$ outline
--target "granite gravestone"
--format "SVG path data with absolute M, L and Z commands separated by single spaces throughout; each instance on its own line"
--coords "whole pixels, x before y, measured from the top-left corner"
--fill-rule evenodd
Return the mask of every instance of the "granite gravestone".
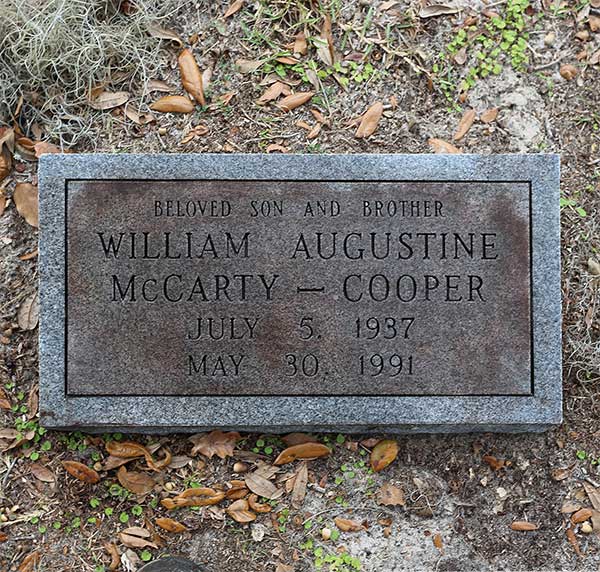
M 220 427 L 267 431 L 310 430 L 404 431 L 539 430 L 561 421 L 559 217 L 559 162 L 557 156 L 381 155 L 280 156 L 246 155 L 44 155 L 40 167 L 42 315 L 40 337 L 41 413 L 44 426 L 67 428 L 173 431 Z

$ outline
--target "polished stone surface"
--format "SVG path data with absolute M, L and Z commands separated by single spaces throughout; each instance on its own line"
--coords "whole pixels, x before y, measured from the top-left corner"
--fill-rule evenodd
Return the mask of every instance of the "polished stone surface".
M 101 155 L 47 156 L 41 161 L 42 273 L 41 392 L 43 422 L 48 426 L 150 430 L 193 430 L 215 426 L 281 431 L 300 428 L 367 431 L 381 429 L 396 431 L 540 430 L 561 420 L 558 157 L 546 155 L 455 156 L 359 155 L 350 156 L 174 155 L 153 156 Z

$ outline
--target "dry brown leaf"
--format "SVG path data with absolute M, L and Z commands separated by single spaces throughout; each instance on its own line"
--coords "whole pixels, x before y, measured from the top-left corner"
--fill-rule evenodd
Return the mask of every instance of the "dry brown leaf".
M 363 115 L 355 135 L 356 138 L 366 138 L 374 133 L 383 114 L 383 102 L 377 102 L 372 105 L 369 108 Z
M 149 113 L 141 113 L 135 110 L 130 106 L 126 105 L 124 109 L 125 116 L 132 121 L 138 125 L 145 125 L 152 122 L 157 121 L 153 114 Z
M 117 476 L 120 483 L 125 489 L 138 495 L 148 494 L 155 486 L 155 481 L 147 474 L 139 472 L 127 471 L 126 466 L 121 466 L 117 472 Z
M 600 30 L 600 16 L 592 15 L 589 16 L 588 23 L 590 28 L 592 32 L 595 32 Z
M 364 530 L 364 526 L 356 521 L 339 517 L 335 517 L 334 521 L 337 527 L 341 530 L 345 532 L 356 532 Z
M 110 455 L 121 458 L 131 458 L 144 457 L 150 453 L 145 446 L 134 442 L 123 442 L 112 440 L 105 443 L 105 448 Z
M 248 504 L 250 508 L 254 511 L 258 513 L 266 513 L 271 512 L 272 508 L 269 504 L 261 503 L 258 502 L 258 496 L 255 494 L 253 494 L 248 497 Z
M 100 476 L 96 471 L 77 461 L 62 461 L 62 465 L 67 472 L 74 477 L 79 480 L 90 484 L 94 484 L 100 481 Z
M 4 389 L 0 386 L 0 409 L 10 410 L 12 407 L 12 405 L 10 400 Z
M 159 26 L 153 25 L 149 25 L 147 29 L 151 36 L 156 38 L 170 41 L 175 47 L 180 48 L 183 46 L 183 42 L 175 32 L 169 29 L 163 28 Z
M 0 217 L 4 212 L 7 204 L 7 200 L 4 194 L 2 189 L 0 189 Z M 2 180 L 2 158 L 0 154 L 0 180 Z
M 89 102 L 90 107 L 97 110 L 108 110 L 125 104 L 130 99 L 130 94 L 124 91 L 114 92 L 102 91 L 99 95 Z
M 460 11 L 460 7 L 449 3 L 447 4 L 435 3 L 430 5 L 425 5 L 420 8 L 419 15 L 422 18 L 424 18 L 437 17 L 435 16 L 454 14 Z
M 335 62 L 335 54 L 333 42 L 331 20 L 329 16 L 325 15 L 321 33 L 319 38 L 314 38 L 313 41 L 317 48 L 317 56 L 328 66 L 332 66 Z
M 239 11 L 242 7 L 244 3 L 244 0 L 235 0 L 229 7 L 225 13 L 223 17 L 225 19 L 233 15 Z
M 572 515 L 570 519 L 573 524 L 578 524 L 584 522 L 589 519 L 590 519 L 593 513 L 592 509 L 586 508 L 582 508 L 577 511 Z
M 289 447 L 296 445 L 307 443 L 318 443 L 318 439 L 314 435 L 295 432 L 297 433 L 291 433 L 282 437 L 282 441 Z
M 273 143 L 274 144 L 269 144 L 265 149 L 266 153 L 272 153 L 274 152 L 287 153 L 289 149 L 282 145 Z
M 281 56 L 283 57 L 279 57 L 274 61 L 288 65 L 295 65 L 301 62 L 296 58 L 288 56 Z
M 36 157 L 39 158 L 41 155 L 46 154 L 62 153 L 62 149 L 53 144 L 46 142 L 39 141 L 34 144 L 34 148 Z
M 429 138 L 428 143 L 436 154 L 457 154 L 462 152 L 458 148 L 451 144 L 441 139 L 437 138 Z
M 23 330 L 31 330 L 35 329 L 39 321 L 39 298 L 36 292 L 25 299 L 21 305 L 18 311 L 17 319 L 19 327 Z
M 378 495 L 377 500 L 378 504 L 389 506 L 405 506 L 405 499 L 404 494 L 401 488 L 395 486 L 390 483 L 385 483 L 381 488 Z
M 165 96 L 159 99 L 150 105 L 150 109 L 160 112 L 185 113 L 191 113 L 194 109 L 194 103 L 187 97 L 174 95 L 176 96 Z
M 32 552 L 26 556 L 18 567 L 17 572 L 33 572 L 36 570 L 41 558 L 39 551 L 35 550 L 37 551 Z
M 215 505 L 222 501 L 226 496 L 224 492 L 215 490 L 211 488 L 200 487 L 202 488 L 194 488 L 185 490 L 179 495 L 173 498 L 167 498 L 162 500 L 161 503 L 165 508 L 169 509 L 188 506 L 210 506 Z
M 592 505 L 595 509 L 600 511 L 600 488 L 597 488 L 586 482 L 583 482 L 583 486 L 586 493 Z
M 503 459 L 497 459 L 496 457 L 489 455 L 483 455 L 482 460 L 487 464 L 495 471 L 499 471 L 506 466 L 506 461 Z
M 276 567 L 275 572 L 295 572 L 295 568 L 293 565 L 289 565 L 279 562 L 278 563 Z
M 370 459 L 371 468 L 376 472 L 379 472 L 385 468 L 395 460 L 398 454 L 399 450 L 397 442 L 394 440 L 382 440 L 373 448 Z
M 499 108 L 491 108 L 487 109 L 481 114 L 480 119 L 483 123 L 491 123 L 495 121 L 497 117 L 499 112 Z
M 171 92 L 174 88 L 165 81 L 153 79 L 148 81 L 147 86 L 147 91 Z
M 293 50 L 294 54 L 306 55 L 308 47 L 307 46 L 306 36 L 304 32 L 300 32 L 296 35 L 294 43 Z
M 119 539 L 126 547 L 142 549 L 148 547 L 156 549 L 159 547 L 155 543 L 148 539 L 152 536 L 149 530 L 139 527 L 130 527 L 119 533 Z
M 155 522 L 157 526 L 168 532 L 176 533 L 180 533 L 186 531 L 187 527 L 179 522 L 175 520 L 168 518 L 158 518 Z
M 235 63 L 241 73 L 246 74 L 252 73 L 263 65 L 264 61 L 260 60 L 249 60 L 241 58 L 237 60 L 236 59 Z
M 54 473 L 49 469 L 38 463 L 33 463 L 30 468 L 32 474 L 39 480 L 43 482 L 50 483 L 54 483 L 56 480 Z
M 282 95 L 286 95 L 292 93 L 288 85 L 282 82 L 277 81 L 270 85 L 266 90 L 255 102 L 260 105 L 272 101 L 276 99 Z
M 466 134 L 472 126 L 476 116 L 476 112 L 472 109 L 468 109 L 463 115 L 459 123 L 457 130 L 454 135 L 453 138 L 454 141 L 458 141 L 462 139 Z
M 256 514 L 249 509 L 248 501 L 244 499 L 240 499 L 231 504 L 226 510 L 226 511 L 236 522 L 241 523 L 248 523 L 254 521 L 256 518 Z
M 107 543 L 103 546 L 111 558 L 111 561 L 109 565 L 109 570 L 113 571 L 117 569 L 121 564 L 119 551 L 117 547 L 114 543 Z
M 293 507 L 297 509 L 302 506 L 306 494 L 308 478 L 308 470 L 306 462 L 303 462 L 300 466 L 295 476 L 293 485 L 291 502 Z
M 37 248 L 32 251 L 28 253 L 19 256 L 19 260 L 20 260 L 24 261 L 29 260 L 38 256 L 38 250 Z
M 15 140 L 15 149 L 24 159 L 29 161 L 33 161 L 37 160 L 35 153 L 34 142 L 30 138 L 21 136 Z
M 440 533 L 435 533 L 432 538 L 435 548 L 439 550 L 441 554 L 444 554 L 443 542 L 442 537 Z
M 304 104 L 310 100 L 313 96 L 315 92 L 308 91 L 310 92 L 299 92 L 291 94 L 284 98 L 278 103 L 278 107 L 282 110 L 288 112 Z
M 330 455 L 330 450 L 327 446 L 320 443 L 308 442 L 292 446 L 285 449 L 281 452 L 274 462 L 274 465 L 278 466 L 292 462 L 296 460 L 310 460 Z
M 38 191 L 37 187 L 29 183 L 17 183 L 13 195 L 13 200 L 20 215 L 26 220 L 28 224 L 37 228 L 39 226 L 38 201 Z
M 207 434 L 196 434 L 188 439 L 194 444 L 191 454 L 193 457 L 199 453 L 209 458 L 215 455 L 222 459 L 233 456 L 235 445 L 241 438 L 239 432 L 231 432 L 225 433 L 219 430 L 215 430 Z
M 515 521 L 511 523 L 510 528 L 515 531 L 532 531 L 536 530 L 540 527 L 532 522 L 522 521 Z
M 178 55 L 178 63 L 183 87 L 201 106 L 206 105 L 203 86 L 202 75 L 195 59 L 192 53 L 189 49 L 185 49 Z
M 245 483 L 249 490 L 262 497 L 273 500 L 278 498 L 283 495 L 283 490 L 279 489 L 267 479 L 256 472 L 248 474 L 245 478 Z
M 584 556 L 580 548 L 577 538 L 576 538 L 574 530 L 570 527 L 566 530 L 566 535 L 569 542 L 573 547 L 574 550 L 579 557 L 583 557 Z
M 574 65 L 570 64 L 562 64 L 559 70 L 560 74 L 565 80 L 570 81 L 576 78 L 578 74 L 578 69 Z

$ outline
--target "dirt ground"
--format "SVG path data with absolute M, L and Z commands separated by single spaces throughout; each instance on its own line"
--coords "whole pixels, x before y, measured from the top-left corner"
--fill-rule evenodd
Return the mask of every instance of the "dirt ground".
M 501 64 L 497 72 L 476 80 L 463 97 L 457 86 L 477 57 L 478 46 L 466 43 L 466 63 L 458 54 L 441 61 L 439 56 L 469 23 L 481 27 L 495 16 L 509 22 L 508 10 L 519 2 L 474 2 L 459 12 L 424 18 L 418 3 L 341 0 L 324 6 L 314 2 L 248 2 L 224 20 L 229 3 L 186 2 L 162 23 L 190 45 L 201 69 L 212 68 L 210 83 L 205 88 L 209 106 L 184 114 L 152 112 L 156 120 L 142 125 L 125 115 L 122 106 L 98 112 L 78 103 L 59 116 L 40 113 L 35 98 L 23 88 L 24 103 L 15 120 L 25 136 L 79 152 L 151 152 L 432 153 L 431 137 L 450 142 L 465 153 L 548 152 L 561 154 L 564 373 L 564 423 L 545 434 L 401 436 L 397 459 L 380 473 L 369 471 L 370 435 L 317 436 L 333 448 L 330 456 L 309 462 L 306 498 L 296 509 L 288 492 L 250 524 L 238 524 L 220 507 L 165 509 L 158 501 L 192 486 L 221 487 L 240 477 L 233 464 L 272 461 L 285 446 L 278 436 L 243 435 L 232 456 L 208 458 L 193 451 L 187 435 L 116 437 L 148 445 L 158 444 L 178 457 L 174 466 L 152 474 L 156 482 L 152 492 L 138 496 L 120 486 L 115 469 L 106 470 L 108 436 L 97 437 L 40 430 L 36 420 L 37 330 L 19 326 L 19 309 L 37 290 L 37 257 L 37 230 L 20 215 L 12 198 L 16 183 L 36 183 L 36 159 L 15 150 L 13 168 L 0 185 L 8 201 L 0 220 L 0 387 L 6 400 L 0 408 L 0 571 L 108 571 L 112 560 L 106 545 L 114 543 L 121 557 L 117 570 L 136 570 L 142 561 L 168 554 L 186 555 L 205 565 L 207 572 L 348 572 L 359 569 L 365 572 L 504 570 L 598 570 L 600 564 L 600 322 L 598 315 L 600 272 L 600 65 L 592 58 L 599 50 L 600 4 L 592 2 L 533 2 L 523 10 L 527 33 L 524 51 L 526 62 L 515 67 L 504 51 L 493 59 Z M 332 73 L 317 77 L 316 87 L 289 63 L 278 69 L 275 57 L 295 57 L 283 48 L 303 29 L 318 38 L 326 15 L 330 15 L 337 62 L 360 62 L 346 86 Z M 277 76 L 297 91 L 316 91 L 312 100 L 288 113 L 255 102 Z M 179 49 L 163 39 L 155 78 L 173 86 L 173 94 L 182 94 L 176 60 Z M 124 83 L 114 76 L 103 88 L 130 91 L 134 108 L 146 113 L 148 104 L 166 94 L 143 90 L 135 79 Z M 375 101 L 384 103 L 383 115 L 371 137 L 355 138 L 357 120 Z M 100 482 L 91 485 L 66 474 L 62 461 L 76 460 L 98 470 Z M 118 533 L 133 525 L 149 530 L 153 546 L 128 547 Z M 321 529 L 336 530 L 335 517 L 349 518 L 364 526 L 325 541 Z M 403 501 L 390 506 L 377 503 L 381 486 L 391 484 L 403 491 Z M 465 110 L 474 109 L 478 118 L 462 139 L 452 140 Z M 184 524 L 188 530 L 174 534 L 155 527 L 156 518 L 168 516 Z M 239 59 L 271 62 L 252 73 L 239 72 Z M 511 530 L 514 520 L 537 524 L 536 531 Z M 274 476 L 278 485 L 300 466 L 296 463 Z M 480 119 L 484 111 L 498 107 L 498 117 L 488 124 Z M 315 59 L 320 69 L 329 69 L 310 48 L 299 60 Z M 134 460 L 127 468 L 147 473 L 143 460 Z M 583 522 L 572 523 L 572 514 L 590 508 Z M 322 125 L 316 138 L 306 137 L 318 122 Z

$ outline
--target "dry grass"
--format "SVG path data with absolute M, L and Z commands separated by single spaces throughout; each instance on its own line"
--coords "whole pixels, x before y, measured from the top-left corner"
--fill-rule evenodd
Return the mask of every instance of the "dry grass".
M 50 135 L 71 146 L 89 133 L 93 122 L 92 110 L 85 105 L 90 89 L 96 86 L 130 89 L 143 99 L 145 82 L 154 76 L 164 63 L 162 42 L 148 34 L 151 25 L 165 25 L 189 1 L 171 0 L 136 0 L 134 13 L 126 14 L 119 10 L 120 1 L 115 0 L 4 0 L 0 13 L 0 121 L 8 122 L 22 96 L 23 108 L 20 118 L 22 130 L 27 132 L 35 121 Z

